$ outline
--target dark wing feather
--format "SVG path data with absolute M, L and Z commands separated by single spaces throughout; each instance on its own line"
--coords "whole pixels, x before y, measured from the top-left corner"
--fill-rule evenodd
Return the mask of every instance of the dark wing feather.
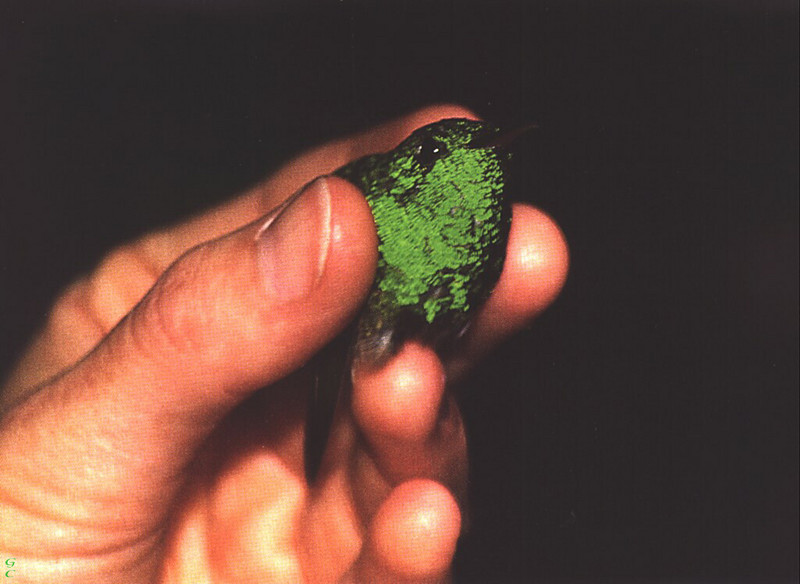
M 313 375 L 312 387 L 308 399 L 304 446 L 304 469 L 307 482 L 313 485 L 319 472 L 333 422 L 340 395 L 349 395 L 351 384 L 352 349 L 357 328 L 353 323 L 328 345 L 314 357 L 310 365 Z

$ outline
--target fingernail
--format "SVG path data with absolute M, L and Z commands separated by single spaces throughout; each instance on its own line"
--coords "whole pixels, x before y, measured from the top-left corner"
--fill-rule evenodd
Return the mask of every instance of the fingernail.
M 258 233 L 258 259 L 263 280 L 268 294 L 280 302 L 287 302 L 301 298 L 311 291 L 324 271 L 330 240 L 330 221 L 331 209 L 330 194 L 326 180 L 323 176 L 310 183 L 271 213 Z

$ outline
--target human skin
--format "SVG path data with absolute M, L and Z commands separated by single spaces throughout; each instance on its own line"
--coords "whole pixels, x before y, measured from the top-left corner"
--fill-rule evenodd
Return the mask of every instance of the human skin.
M 371 285 L 377 257 L 375 229 L 368 206 L 357 188 L 338 178 L 309 182 L 362 155 L 390 149 L 417 127 L 447 117 L 476 117 L 464 108 L 446 105 L 427 108 L 364 133 L 317 148 L 299 157 L 252 191 L 183 224 L 150 234 L 109 254 L 94 272 L 69 287 L 56 302 L 44 327 L 9 378 L 0 397 L 0 558 L 15 557 L 16 582 L 108 583 L 157 582 L 447 582 L 461 522 L 467 466 L 465 433 L 457 407 L 444 383 L 463 375 L 485 352 L 544 310 L 555 299 L 567 275 L 568 254 L 561 232 L 547 216 L 534 208 L 515 204 L 506 263 L 498 285 L 474 323 L 463 350 L 444 364 L 430 348 L 410 342 L 380 370 L 356 370 L 351 401 L 338 417 L 317 484 L 310 489 L 303 477 L 302 450 L 307 376 L 297 370 L 355 317 Z M 305 192 L 278 217 L 269 211 L 305 184 Z

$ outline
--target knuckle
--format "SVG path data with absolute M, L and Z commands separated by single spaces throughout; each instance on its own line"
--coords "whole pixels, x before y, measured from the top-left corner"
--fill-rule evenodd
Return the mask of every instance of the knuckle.
M 114 250 L 105 257 L 86 281 L 86 302 L 91 313 L 107 332 L 117 324 L 142 298 L 155 281 L 158 275 L 155 269 L 148 264 L 141 250 L 134 243 Z
M 138 309 L 132 313 L 131 333 L 140 349 L 148 353 L 159 352 L 170 354 L 177 352 L 198 352 L 206 345 L 203 341 L 204 321 L 203 317 L 206 313 L 205 301 L 206 295 L 199 292 L 197 284 L 204 260 L 204 252 L 202 248 L 197 248 L 186 253 L 168 268 L 146 295 Z
M 106 334 L 107 330 L 103 324 L 90 309 L 88 301 L 88 279 L 84 278 L 75 282 L 66 289 L 57 300 L 50 311 L 47 328 L 51 337 L 58 339 L 69 338 L 74 341 L 76 336 L 83 337 L 87 343 L 93 343 Z
M 101 261 L 93 272 L 69 285 L 55 301 L 49 313 L 44 331 L 44 338 L 61 347 L 60 351 L 70 359 L 88 351 L 110 332 L 113 327 L 130 311 L 152 285 L 158 275 L 146 262 L 144 256 L 135 246 L 131 245 L 113 251 Z

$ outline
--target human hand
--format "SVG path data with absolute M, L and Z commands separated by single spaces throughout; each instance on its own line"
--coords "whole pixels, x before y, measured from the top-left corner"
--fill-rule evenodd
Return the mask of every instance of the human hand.
M 462 500 L 466 487 L 466 443 L 457 406 L 445 390 L 445 379 L 460 375 L 486 350 L 539 313 L 555 298 L 565 279 L 568 255 L 561 233 L 548 217 L 530 207 L 515 205 L 506 266 L 493 295 L 478 316 L 463 352 L 444 365 L 430 349 L 410 342 L 380 371 L 356 371 L 351 406 L 337 421 L 317 486 L 309 489 L 303 478 L 302 452 L 307 378 L 297 370 L 355 316 L 371 285 L 378 253 L 370 210 L 355 186 L 334 177 L 310 183 L 278 220 L 268 211 L 304 184 L 363 154 L 390 149 L 417 127 L 445 117 L 474 117 L 460 108 L 445 106 L 426 109 L 358 136 L 323 146 L 295 160 L 257 189 L 175 228 L 151 234 L 110 254 L 91 275 L 70 287 L 57 302 L 45 327 L 12 374 L 0 398 L 0 557 L 15 557 L 19 582 L 228 582 L 433 582 L 446 580 L 460 529 Z

